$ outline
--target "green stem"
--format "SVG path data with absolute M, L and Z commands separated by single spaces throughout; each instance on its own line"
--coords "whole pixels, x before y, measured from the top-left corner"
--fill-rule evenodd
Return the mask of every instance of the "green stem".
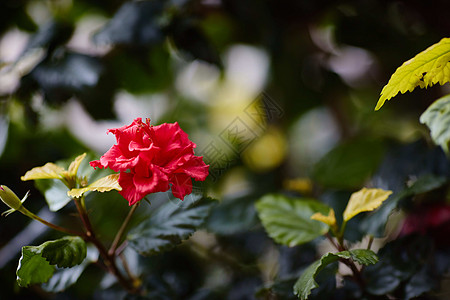
M 374 240 L 374 236 L 372 234 L 369 239 L 368 245 L 367 248 L 369 251 L 371 248 Z
M 347 221 L 343 221 L 342 226 L 341 224 L 341 228 L 337 237 L 339 243 L 343 248 L 344 246 L 344 235 L 347 223 Z
M 41 218 L 28 210 L 24 207 L 21 207 L 18 211 L 30 218 L 40 222 L 45 225 L 51 228 L 64 233 L 78 236 L 83 237 L 86 235 L 82 232 L 75 231 L 64 227 L 62 227 L 47 221 Z
M 136 204 L 132 206 L 126 218 L 122 224 L 119 230 L 116 235 L 114 240 L 108 252 L 108 255 L 112 256 L 114 255 L 117 248 L 122 237 L 129 222 L 130 221 L 133 214 L 137 208 L 138 204 Z

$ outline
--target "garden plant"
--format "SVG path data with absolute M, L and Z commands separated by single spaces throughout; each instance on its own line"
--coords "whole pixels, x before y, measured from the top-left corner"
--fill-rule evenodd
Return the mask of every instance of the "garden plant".
M 448 4 L 439 0 L 433 9 L 419 2 L 389 1 L 249 1 L 227 0 L 60 1 L 6 0 L 0 13 L 5 24 L 0 26 L 0 197 L 4 210 L 0 220 L 0 259 L 1 299 L 331 299 L 450 299 L 448 284 L 450 269 L 450 91 L 450 49 Z

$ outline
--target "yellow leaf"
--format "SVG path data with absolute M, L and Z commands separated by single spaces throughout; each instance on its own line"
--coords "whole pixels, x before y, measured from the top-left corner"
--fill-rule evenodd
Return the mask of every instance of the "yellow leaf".
M 322 213 L 318 212 L 311 216 L 311 219 L 315 220 L 320 221 L 332 227 L 336 226 L 337 222 L 335 217 L 335 213 L 333 209 L 331 208 L 329 212 L 328 216 L 323 215 Z
M 77 173 L 79 167 L 81 163 L 86 156 L 86 153 L 82 154 L 75 158 L 75 159 L 70 165 L 68 169 L 68 175 L 71 177 L 75 177 Z
M 26 172 L 26 174 L 20 178 L 23 181 L 41 179 L 61 179 L 62 174 L 65 170 L 61 167 L 60 167 L 53 163 L 48 163 L 43 166 L 39 167 L 36 167 Z
M 371 211 L 379 207 L 392 193 L 392 191 L 388 191 L 381 189 L 370 189 L 364 188 L 359 191 L 352 194 L 343 215 L 344 221 L 348 221 L 356 215 L 362 212 Z
M 377 104 L 375 110 L 379 110 L 385 102 L 395 96 L 400 92 L 403 94 L 407 91 L 413 91 L 418 85 L 421 89 L 438 83 L 442 85 L 450 81 L 450 38 L 444 38 L 439 42 L 431 46 L 411 59 L 402 64 L 394 73 L 391 77 L 387 85 L 384 86 Z
M 68 196 L 72 197 L 77 198 L 81 197 L 85 192 L 90 191 L 94 191 L 103 192 L 110 191 L 114 189 L 120 191 L 122 190 L 118 182 L 119 174 L 113 174 L 102 178 L 83 188 L 73 189 L 67 192 Z

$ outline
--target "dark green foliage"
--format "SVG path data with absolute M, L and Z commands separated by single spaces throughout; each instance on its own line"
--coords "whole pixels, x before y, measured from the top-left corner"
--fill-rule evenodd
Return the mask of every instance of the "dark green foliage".
M 23 51 L 19 59 L 28 54 L 32 51 L 40 48 L 44 49 L 47 53 L 51 54 L 56 48 L 65 43 L 69 40 L 73 32 L 72 24 L 67 23 L 62 21 L 53 20 L 48 22 L 41 26 L 37 32 L 32 36 L 28 42 L 26 47 Z
M 434 248 L 432 241 L 428 238 L 424 236 L 408 236 L 391 242 L 386 245 L 379 253 L 380 259 L 380 264 L 365 268 L 365 274 L 368 284 L 367 288 L 370 293 L 376 295 L 383 295 L 387 293 L 394 295 L 401 295 L 406 299 L 411 299 L 438 287 L 438 283 L 436 279 L 443 275 L 443 272 L 447 272 L 450 266 L 448 258 L 443 259 L 443 257 L 437 254 L 441 251 Z
M 291 248 L 278 245 L 268 236 L 257 216 L 255 204 L 264 194 L 284 194 L 293 199 L 314 198 L 334 209 L 339 226 L 350 194 L 364 186 L 393 190 L 394 194 L 376 211 L 361 214 L 348 222 L 344 237 L 349 246 L 367 236 L 384 237 L 386 224 L 393 212 L 399 212 L 406 217 L 425 218 L 429 207 L 436 205 L 446 211 L 450 162 L 440 147 L 433 147 L 428 128 L 419 123 L 419 117 L 434 100 L 442 97 L 446 89 L 434 88 L 401 96 L 378 112 L 372 112 L 382 87 L 400 64 L 447 35 L 450 27 L 448 2 L 441 0 L 430 3 L 422 1 L 278 1 L 238 0 L 216 1 L 175 0 L 113 1 L 54 1 L 4 0 L 0 5 L 1 76 L 13 70 L 18 83 L 0 78 L 0 181 L 22 196 L 31 189 L 27 207 L 37 214 L 47 204 L 55 215 L 51 222 L 76 230 L 82 229 L 75 206 L 66 195 L 67 188 L 56 181 L 28 182 L 20 182 L 20 177 L 31 168 L 91 151 L 87 142 L 78 140 L 64 122 L 53 117 L 66 111 L 68 101 L 79 101 L 94 119 L 122 120 L 134 117 L 150 117 L 155 124 L 178 121 L 197 145 L 196 154 L 225 128 L 216 128 L 218 118 L 233 121 L 228 109 L 240 117 L 247 116 L 245 110 L 233 106 L 265 91 L 283 111 L 256 132 L 257 139 L 268 129 L 277 128 L 285 138 L 287 154 L 278 166 L 260 173 L 254 171 L 235 153 L 223 169 L 211 162 L 211 175 L 201 188 L 202 192 L 220 198 L 216 206 L 203 199 L 194 203 L 186 200 L 179 206 L 162 193 L 149 197 L 150 206 L 143 202 L 127 227 L 128 240 L 122 245 L 132 273 L 142 281 L 143 295 L 128 295 L 118 284 L 103 277 L 102 260 L 88 268 L 98 258 L 87 250 L 87 258 L 73 268 L 56 268 L 45 259 L 44 255 L 66 267 L 80 261 L 83 253 L 78 246 L 70 250 L 80 255 L 66 260 L 29 246 L 22 248 L 21 266 L 17 271 L 20 286 L 29 286 L 47 281 L 42 288 L 57 295 L 43 293 L 40 287 L 16 290 L 14 284 L 17 260 L 1 258 L 5 250 L 18 258 L 20 247 L 60 238 L 56 232 L 23 230 L 29 223 L 20 213 L 0 218 L 1 299 L 84 298 L 107 299 L 294 299 L 293 286 L 306 268 L 322 255 L 316 247 L 325 243 L 319 236 L 328 228 L 309 221 L 309 205 L 298 211 L 282 210 L 278 216 L 288 225 L 297 224 L 288 217 L 300 218 L 307 224 L 317 224 L 316 232 L 304 240 L 297 232 L 286 242 L 286 231 L 275 235 L 287 244 L 305 243 Z M 448 243 L 449 224 L 445 222 L 425 228 L 421 234 L 389 237 L 390 243 L 381 246 L 378 263 L 364 268 L 362 274 L 367 286 L 360 287 L 352 276 L 344 276 L 336 286 L 337 261 L 331 263 L 316 275 L 317 288 L 312 289 L 308 299 L 371 300 L 386 299 L 386 294 L 397 299 L 432 299 L 447 288 L 439 285 L 450 267 Z M 130 207 L 118 192 L 87 194 L 86 205 L 95 233 L 109 247 Z M 250 71 L 249 82 L 261 75 L 261 84 L 250 87 L 229 76 L 230 51 L 236 48 L 254 47 L 267 56 L 268 72 L 258 69 L 250 70 L 245 61 L 240 61 L 241 72 Z M 123 94 L 152 105 L 150 115 L 126 116 L 114 106 Z M 299 123 L 314 109 L 329 115 L 321 130 L 333 132 L 334 137 L 313 130 L 322 119 L 310 121 L 311 131 L 297 135 Z M 214 69 L 218 77 L 190 83 L 193 90 L 204 93 L 201 99 L 183 90 L 182 80 L 193 79 L 204 66 Z M 78 45 L 80 24 L 92 17 L 103 24 L 88 33 L 89 51 Z M 79 172 L 91 182 L 107 174 L 92 169 L 87 162 L 100 158 L 98 153 L 86 159 Z M 23 47 L 13 47 L 15 42 L 3 34 L 17 28 L 29 36 Z M 298 190 L 287 190 L 286 180 L 309 177 L 312 186 Z M 37 53 L 42 55 L 25 69 L 16 69 Z M 403 220 L 394 214 L 392 227 L 401 232 Z M 12 49 L 18 52 L 13 61 L 3 61 L 3 55 Z M 297 145 L 312 146 L 314 157 L 309 157 Z M 213 114 L 219 97 L 224 103 L 219 113 Z M 206 229 L 193 239 L 182 243 L 200 228 Z M 439 120 L 434 115 L 429 115 L 427 125 Z M 267 209 L 275 215 L 278 206 L 274 205 Z M 445 132 L 445 120 L 437 127 Z M 150 256 L 141 257 L 129 248 Z M 242 86 L 234 91 L 230 82 Z M 162 100 L 153 104 L 154 95 Z M 124 266 L 119 262 L 119 268 L 125 274 Z
M 199 59 L 215 65 L 221 66 L 221 63 L 219 55 L 209 42 L 199 26 L 195 22 L 194 20 L 184 19 L 175 19 L 170 28 L 171 35 L 175 45 L 187 54 L 189 58 Z
M 379 141 L 367 139 L 356 139 L 348 142 L 333 149 L 323 158 L 315 166 L 313 173 L 313 178 L 320 184 L 327 188 L 344 189 L 353 189 L 359 187 L 376 169 L 381 160 L 383 153 L 383 145 Z
M 220 203 L 212 208 L 210 215 L 207 220 L 206 225 L 207 230 L 220 235 L 227 235 L 241 233 L 252 229 L 258 224 L 256 212 L 254 205 L 257 198 L 251 195 L 243 195 L 245 196 L 240 196 L 229 199 L 225 199 Z
M 79 264 L 85 259 L 87 251 L 85 242 L 79 237 L 65 237 L 58 240 L 45 242 L 45 243 L 39 246 L 39 251 L 44 258 L 49 261 L 49 264 L 56 265 L 60 268 L 65 268 L 74 266 Z
M 154 1 L 125 2 L 112 18 L 94 37 L 94 42 L 101 44 L 123 45 L 130 46 L 149 46 L 161 43 L 164 39 L 162 14 L 164 6 L 164 2 L 160 0 Z
M 53 292 L 61 292 L 65 290 L 72 285 L 75 284 L 88 265 L 94 262 L 98 259 L 98 251 L 92 247 L 88 247 L 86 259 L 80 264 L 71 268 L 56 268 L 56 269 L 53 275 L 47 283 L 42 286 L 46 291 Z
M 138 226 L 129 232 L 127 238 L 131 247 L 142 255 L 153 255 L 170 250 L 178 244 L 192 235 L 198 227 L 202 225 L 207 217 L 211 208 L 215 200 L 203 198 L 198 195 L 179 203 L 171 202 L 167 202 Z

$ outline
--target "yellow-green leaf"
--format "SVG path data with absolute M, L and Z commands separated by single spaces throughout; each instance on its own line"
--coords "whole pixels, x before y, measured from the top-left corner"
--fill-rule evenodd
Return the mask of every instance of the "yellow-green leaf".
M 72 161 L 68 169 L 68 175 L 71 177 L 75 177 L 77 173 L 79 167 L 81 163 L 84 159 L 86 157 L 86 153 L 82 153 L 84 154 L 77 156 L 73 162 Z
M 413 91 L 418 85 L 421 89 L 438 83 L 442 85 L 450 81 L 450 38 L 443 38 L 442 40 L 416 55 L 415 57 L 402 64 L 394 73 L 391 77 L 387 85 L 383 89 L 377 104 L 375 110 L 379 110 L 387 100 L 389 100 L 400 92 L 403 94 L 407 91 Z
M 41 179 L 61 179 L 62 175 L 65 170 L 61 167 L 60 167 L 53 163 L 48 163 L 43 166 L 39 167 L 36 167 L 26 172 L 26 174 L 20 178 L 23 181 Z
M 318 212 L 311 216 L 311 219 L 319 221 L 324 223 L 330 226 L 331 227 L 336 226 L 337 222 L 335 217 L 335 213 L 334 209 L 331 208 L 329 212 L 328 216 L 323 215 L 322 213 Z
M 392 191 L 388 191 L 381 189 L 370 189 L 364 188 L 359 191 L 352 194 L 343 215 L 344 221 L 348 221 L 356 215 L 362 212 L 370 211 L 374 210 L 380 206 L 392 193 Z
M 427 108 L 425 112 L 421 115 L 420 120 L 421 123 L 425 124 L 429 127 L 433 141 L 437 144 L 441 146 L 445 153 L 446 152 L 448 156 L 450 153 L 449 148 L 450 144 L 450 95 L 447 95 L 437 100 Z
M 68 196 L 77 198 L 82 196 L 85 192 L 90 191 L 106 192 L 107 191 L 116 190 L 121 191 L 122 189 L 119 184 L 118 182 L 119 174 L 113 174 L 102 178 L 83 188 L 73 189 L 67 192 Z

